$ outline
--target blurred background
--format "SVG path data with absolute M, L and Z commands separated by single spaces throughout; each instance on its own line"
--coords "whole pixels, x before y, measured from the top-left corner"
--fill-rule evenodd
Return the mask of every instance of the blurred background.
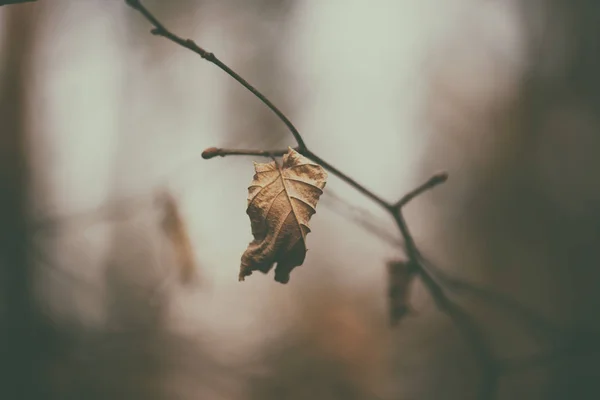
M 284 286 L 274 282 L 273 275 L 254 274 L 243 283 L 237 281 L 240 257 L 252 238 L 246 208 L 247 187 L 254 173 L 251 156 L 201 160 L 201 151 L 210 146 L 275 150 L 295 143 L 283 124 L 256 98 L 214 66 L 163 38 L 151 36 L 149 23 L 121 0 L 43 1 L 0 8 L 0 399 L 476 399 L 482 369 L 452 321 L 437 309 L 419 282 L 410 289 L 413 312 L 392 329 L 389 324 L 387 262 L 403 258 L 401 239 L 391 218 L 332 174 L 311 225 L 306 261 Z M 600 399 L 599 242 L 600 236 L 600 3 L 594 0 L 309 1 L 295 0 L 148 0 L 143 3 L 173 32 L 213 52 L 276 103 L 297 126 L 311 149 L 376 193 L 392 202 L 439 170 L 449 171 L 450 181 L 414 201 L 406 210 L 407 221 L 430 264 L 457 279 L 446 281 L 449 296 L 472 313 L 501 364 L 495 399 Z

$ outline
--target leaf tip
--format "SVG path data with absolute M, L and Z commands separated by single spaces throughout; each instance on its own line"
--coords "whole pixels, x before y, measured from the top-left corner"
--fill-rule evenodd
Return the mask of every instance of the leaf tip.
M 289 282 L 290 278 L 290 276 L 289 271 L 277 271 L 276 269 L 275 274 L 275 278 L 274 276 L 275 281 L 282 284 L 286 284 Z

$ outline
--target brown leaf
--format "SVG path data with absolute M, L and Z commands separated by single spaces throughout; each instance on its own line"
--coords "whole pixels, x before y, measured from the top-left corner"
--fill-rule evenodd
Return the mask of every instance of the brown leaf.
M 182 283 L 190 283 L 195 276 L 196 264 L 191 242 L 188 233 L 186 225 L 180 212 L 178 203 L 171 193 L 167 191 L 160 193 L 159 200 L 162 205 L 163 213 L 163 217 L 161 225 L 164 233 L 171 242 L 173 246 L 177 262 L 180 272 L 180 279 Z
M 326 184 L 327 174 L 323 168 L 290 148 L 287 154 L 283 156 L 282 167 L 275 160 L 269 163 L 255 163 L 255 175 L 249 189 L 247 214 L 250 218 L 254 238 L 242 256 L 239 277 L 240 281 L 256 270 L 266 273 L 277 263 L 275 271 L 275 281 L 287 284 L 291 270 L 304 262 L 306 251 L 306 236 L 310 231 L 308 224 L 311 217 L 316 211 L 316 206 Z
M 409 261 L 399 260 L 388 262 L 388 289 L 390 313 L 390 322 L 392 326 L 396 325 L 410 310 L 409 298 L 410 294 L 409 288 L 411 283 L 416 275 L 416 269 Z

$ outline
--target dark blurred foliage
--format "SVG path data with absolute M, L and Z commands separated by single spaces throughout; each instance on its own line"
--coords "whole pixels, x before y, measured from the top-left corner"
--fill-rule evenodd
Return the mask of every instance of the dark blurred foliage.
M 28 207 L 33 203 L 28 152 L 31 148 L 28 120 L 31 116 L 30 99 L 36 93 L 29 83 L 36 39 L 36 27 L 48 9 L 31 5 L 10 7 L 5 15 L 7 23 L 4 27 L 2 64 L 0 70 L 0 164 L 0 283 L 0 326 L 0 399 L 107 399 L 128 398 L 135 399 L 190 398 L 203 393 L 210 398 L 212 391 L 230 392 L 229 385 L 222 384 L 225 375 L 198 337 L 188 337 L 171 331 L 166 320 L 167 299 L 160 289 L 164 278 L 163 269 L 155 264 L 160 261 L 149 245 L 156 230 L 140 229 L 138 221 L 128 221 L 131 210 L 112 221 L 112 246 L 106 264 L 106 282 L 87 281 L 59 265 L 60 259 L 53 256 L 54 243 L 62 233 L 61 221 L 55 222 L 47 235 L 37 235 L 34 242 L 33 222 Z M 51 269 L 62 284 L 81 288 L 91 297 L 106 288 L 106 324 L 100 327 L 54 316 L 44 297 L 48 292 L 38 289 L 48 287 L 57 292 L 56 282 L 39 280 L 50 277 L 45 270 Z M 120 171 L 127 168 L 127 155 L 120 151 L 115 158 L 115 188 L 120 190 Z M 73 288 L 55 295 L 72 303 Z M 85 240 L 73 241 L 85 253 L 90 251 Z M 34 193 L 41 195 L 39 186 Z M 210 375 L 218 370 L 217 377 Z
M 32 263 L 30 257 L 30 241 L 28 217 L 29 187 L 27 119 L 29 115 L 26 105 L 29 93 L 28 80 L 31 64 L 31 55 L 34 49 L 35 28 L 37 15 L 32 10 L 31 5 L 18 5 L 10 8 L 4 34 L 4 54 L 0 71 L 0 266 L 0 394 L 1 398 L 54 398 L 47 389 L 49 382 L 48 377 L 43 374 L 44 363 L 54 356 L 53 352 L 56 348 L 55 334 L 40 311 L 34 300 Z
M 439 217 L 438 248 L 431 248 L 441 265 L 454 269 L 456 273 L 497 289 L 534 308 L 564 328 L 563 336 L 550 342 L 554 346 L 575 344 L 580 346 L 504 379 L 502 391 L 509 398 L 593 399 L 599 397 L 600 321 L 598 317 L 600 264 L 600 134 L 600 79 L 597 74 L 600 63 L 600 3 L 593 1 L 540 0 L 515 4 L 525 38 L 523 63 L 507 60 L 497 48 L 487 48 L 486 58 L 496 61 L 496 71 L 506 65 L 518 72 L 512 77 L 497 75 L 464 77 L 448 75 L 434 82 L 429 116 L 439 133 L 433 136 L 431 153 L 439 157 L 430 159 L 427 167 L 449 168 L 455 184 L 448 184 L 444 192 L 435 194 Z M 529 354 L 548 346 L 548 342 L 528 341 L 511 333 L 511 319 L 499 318 L 497 313 L 482 315 L 495 338 L 498 352 L 502 355 Z M 485 79 L 496 89 L 478 97 L 459 86 L 462 82 Z M 443 113 L 435 104 L 451 104 L 454 114 Z

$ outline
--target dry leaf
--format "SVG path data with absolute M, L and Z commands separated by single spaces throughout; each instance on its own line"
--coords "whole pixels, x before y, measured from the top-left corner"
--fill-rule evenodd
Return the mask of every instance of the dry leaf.
M 196 269 L 196 265 L 191 243 L 190 239 L 188 235 L 186 226 L 180 212 L 178 204 L 176 200 L 170 193 L 166 191 L 160 194 L 160 200 L 163 210 L 162 229 L 173 245 L 175 255 L 180 272 L 180 279 L 182 283 L 190 283 L 194 276 Z
M 410 294 L 409 287 L 411 283 L 416 275 L 416 270 L 413 265 L 409 261 L 397 260 L 388 262 L 388 289 L 390 313 L 390 322 L 392 326 L 396 325 L 410 310 L 409 298 Z
M 316 206 L 326 184 L 327 174 L 323 168 L 290 148 L 287 154 L 283 156 L 282 167 L 274 160 L 269 163 L 254 163 L 256 172 L 249 188 L 247 213 L 250 218 L 254 238 L 242 256 L 239 277 L 240 281 L 256 270 L 266 273 L 277 263 L 275 271 L 275 281 L 287 284 L 291 270 L 304 262 L 307 249 L 306 244 L 306 236 L 310 231 L 308 224 L 311 217 L 316 211 Z

